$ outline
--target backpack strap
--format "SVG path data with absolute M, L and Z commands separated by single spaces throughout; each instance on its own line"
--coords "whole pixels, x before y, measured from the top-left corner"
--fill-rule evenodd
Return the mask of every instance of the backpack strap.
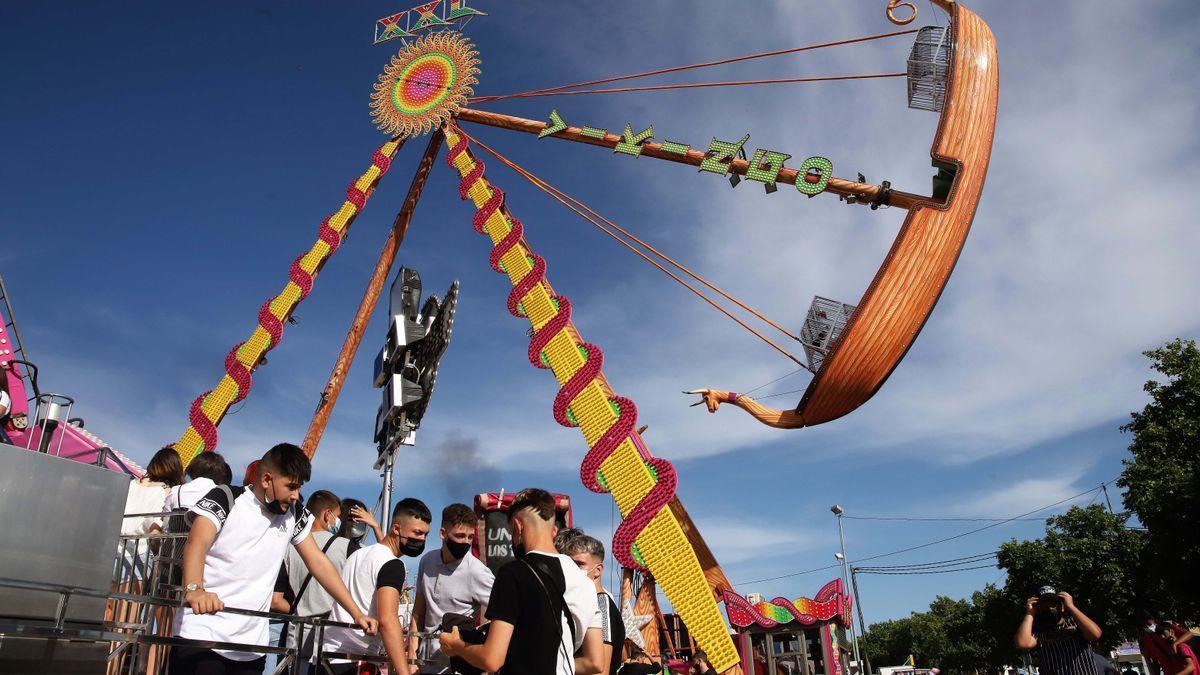
M 564 618 L 570 631 L 572 640 L 571 645 L 573 653 L 576 640 L 576 631 L 573 619 L 568 611 L 565 599 L 565 587 L 560 589 L 556 587 L 557 594 L 560 599 L 558 606 L 559 612 Z M 532 571 L 543 591 L 553 613 L 555 608 L 553 597 L 548 589 L 547 584 L 539 570 L 539 566 L 535 566 L 529 562 L 526 558 L 519 559 Z M 561 645 L 562 633 L 560 625 L 559 632 L 559 641 Z
M 296 614 L 298 605 L 305 592 L 313 578 L 310 570 L 306 576 L 296 593 L 292 605 L 292 614 Z M 331 536 L 325 545 L 321 548 L 322 554 L 326 554 L 332 545 L 339 537 Z

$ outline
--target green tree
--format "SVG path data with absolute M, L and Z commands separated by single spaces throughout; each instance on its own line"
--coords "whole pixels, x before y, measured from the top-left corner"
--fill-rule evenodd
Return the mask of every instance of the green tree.
M 1177 339 L 1158 349 L 1144 352 L 1163 380 L 1149 380 L 1143 387 L 1151 399 L 1142 411 L 1131 413 L 1131 422 L 1121 429 L 1133 433 L 1133 440 L 1129 448 L 1132 457 L 1124 461 L 1125 468 L 1117 484 L 1125 489 L 1124 503 L 1149 530 L 1144 567 L 1147 573 L 1162 581 L 1163 588 L 1143 599 L 1156 614 L 1188 621 L 1200 621 L 1200 526 L 1200 352 L 1195 341 Z
M 994 672 L 999 665 L 1016 663 L 1016 651 L 1012 646 L 1011 636 L 1019 616 L 1016 604 L 1008 601 L 994 585 L 989 584 L 981 591 L 975 592 L 970 599 L 957 600 L 943 596 L 936 597 L 926 612 L 913 613 L 910 617 L 873 624 L 863 638 L 863 647 L 874 668 L 903 663 L 911 653 L 921 667 L 937 667 L 949 675 Z
M 1049 584 L 1072 595 L 1078 607 L 1102 628 L 1101 646 L 1109 648 L 1130 635 L 1130 616 L 1139 598 L 1146 594 L 1150 582 L 1140 566 L 1146 542 L 1146 533 L 1126 528 L 1128 514 L 1112 514 L 1099 504 L 1083 508 L 1073 507 L 1064 514 L 1047 520 L 1045 537 L 1030 541 L 1012 541 L 1002 544 L 998 552 L 998 565 L 1007 571 L 1006 594 L 1018 603 L 1034 594 L 1039 585 Z M 1015 619 L 1010 628 L 1010 638 L 1016 627 Z

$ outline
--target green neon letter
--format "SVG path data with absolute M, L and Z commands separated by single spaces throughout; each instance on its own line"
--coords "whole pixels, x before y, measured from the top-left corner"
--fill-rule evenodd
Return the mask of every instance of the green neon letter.
M 832 175 L 833 167 L 831 161 L 823 157 L 814 156 L 806 159 L 798 170 L 796 189 L 810 197 L 817 195 L 825 190 Z M 819 182 L 811 183 L 806 180 L 807 175 L 813 175 L 819 178 Z
M 641 143 L 653 137 L 653 125 L 635 135 L 633 133 L 631 124 L 627 123 L 621 139 L 614 148 L 614 153 L 618 152 L 635 156 L 639 156 L 642 152 L 642 148 Z
M 765 183 L 769 191 L 774 191 L 777 178 L 785 162 L 791 155 L 779 152 L 762 149 L 757 149 L 750 162 L 746 175 L 748 179 Z
M 747 134 L 738 142 L 722 141 L 714 138 L 707 151 L 704 159 L 700 165 L 698 170 L 724 175 L 729 172 L 731 163 L 751 135 Z

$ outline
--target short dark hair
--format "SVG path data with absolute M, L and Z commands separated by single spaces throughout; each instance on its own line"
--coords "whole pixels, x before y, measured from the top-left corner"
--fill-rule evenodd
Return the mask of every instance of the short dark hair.
M 186 474 L 192 479 L 207 478 L 220 485 L 229 485 L 232 481 L 232 471 L 222 455 L 216 452 L 206 451 L 197 455 L 187 467 Z
M 279 443 L 266 452 L 260 460 L 259 475 L 270 473 L 283 477 L 294 479 L 304 484 L 311 478 L 311 465 L 310 461 L 302 449 L 292 443 Z
M 326 490 L 317 490 L 309 496 L 306 502 L 307 509 L 315 516 L 319 516 L 324 510 L 341 510 L 341 500 L 331 492 Z
M 704 650 L 697 650 L 693 655 L 693 660 L 697 660 L 702 661 L 706 663 L 708 662 L 708 656 Z
M 163 447 L 156 452 L 147 466 L 145 477 L 153 481 L 164 483 L 169 486 L 175 486 L 183 483 L 184 475 L 184 468 L 180 457 L 172 444 Z
M 459 503 L 453 503 L 444 508 L 441 515 L 441 526 L 447 529 L 462 525 L 473 526 L 477 524 L 478 520 L 473 510 L 465 504 Z
M 576 528 L 567 528 L 558 532 L 554 539 L 555 548 L 560 554 L 567 555 L 568 557 L 582 553 L 592 556 L 601 561 L 605 560 L 605 548 L 603 543 L 596 538 L 591 536 Z
M 430 510 L 423 502 L 418 499 L 409 497 L 401 500 L 393 508 L 391 520 L 393 523 L 401 518 L 406 517 L 415 518 L 429 524 L 432 520 L 432 516 Z
M 553 522 L 555 518 L 556 504 L 554 497 L 548 491 L 537 488 L 527 488 L 515 494 L 508 510 L 508 519 L 512 520 L 518 513 L 527 509 L 532 509 L 541 520 L 548 522 Z

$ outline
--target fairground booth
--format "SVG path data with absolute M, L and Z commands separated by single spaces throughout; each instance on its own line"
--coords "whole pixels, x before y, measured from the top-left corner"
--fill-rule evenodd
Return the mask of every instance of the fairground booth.
M 502 491 L 498 493 L 485 493 L 477 494 L 474 501 L 474 510 L 478 519 L 474 550 L 475 555 L 495 573 L 505 564 L 513 559 L 511 536 L 507 529 L 507 512 L 515 494 Z M 566 495 L 555 493 L 554 497 L 556 506 L 556 519 L 559 529 L 571 527 L 573 522 L 570 498 Z
M 744 597 L 730 591 L 723 592 L 728 619 L 736 633 L 736 644 L 742 658 L 742 664 L 745 675 L 848 675 L 851 658 L 846 632 L 851 620 L 852 598 L 845 593 L 841 579 L 835 579 L 824 585 L 813 598 L 802 597 L 792 600 L 780 596 L 767 602 L 759 594 L 750 594 Z

